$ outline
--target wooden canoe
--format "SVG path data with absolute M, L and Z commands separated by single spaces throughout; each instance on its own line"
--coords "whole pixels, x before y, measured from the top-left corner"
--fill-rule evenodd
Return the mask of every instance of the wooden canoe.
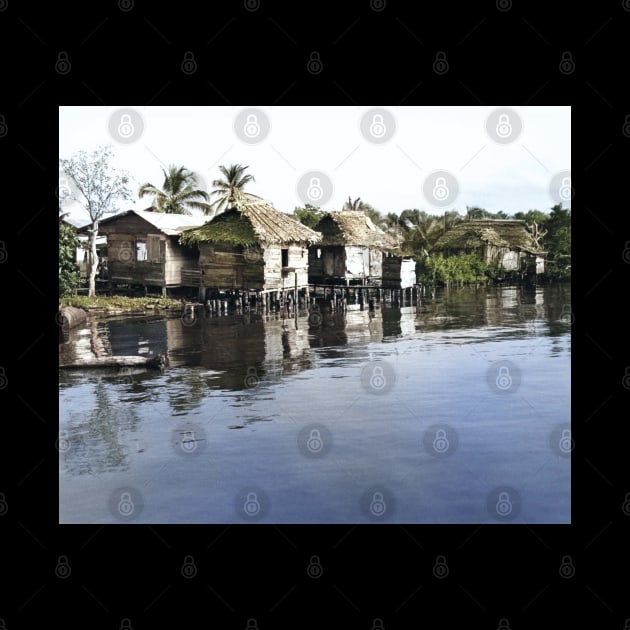
M 103 368 L 130 367 L 142 367 L 160 369 L 164 368 L 169 363 L 165 354 L 160 354 L 154 357 L 130 356 L 117 356 L 95 357 L 82 359 L 78 359 L 71 363 L 60 363 L 59 367 L 63 369 Z

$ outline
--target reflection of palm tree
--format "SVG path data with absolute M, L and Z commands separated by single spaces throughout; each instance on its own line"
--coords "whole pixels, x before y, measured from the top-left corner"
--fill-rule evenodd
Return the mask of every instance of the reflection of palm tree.
M 243 173 L 250 167 L 237 164 L 227 167 L 222 165 L 218 167 L 224 177 L 223 179 L 214 180 L 212 184 L 214 188 L 210 195 L 219 197 L 210 205 L 215 215 L 226 210 L 234 200 L 237 194 L 244 189 L 245 185 L 255 180 L 254 176 Z
M 161 189 L 149 183 L 145 183 L 140 187 L 138 195 L 140 199 L 147 195 L 154 197 L 154 207 L 157 212 L 191 215 L 190 209 L 201 209 L 206 215 L 210 210 L 210 204 L 204 203 L 210 199 L 207 192 L 197 188 L 197 178 L 195 174 L 182 166 L 169 165 L 168 171 L 162 169 L 165 178 Z

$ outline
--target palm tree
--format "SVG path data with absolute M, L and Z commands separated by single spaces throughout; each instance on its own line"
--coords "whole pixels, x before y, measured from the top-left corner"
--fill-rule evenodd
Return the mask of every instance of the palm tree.
M 243 173 L 250 166 L 245 166 L 238 164 L 234 164 L 227 167 L 222 165 L 218 167 L 224 177 L 223 179 L 214 180 L 212 184 L 214 188 L 210 195 L 216 195 L 219 197 L 210 205 L 215 215 L 226 210 L 234 200 L 238 192 L 242 191 L 245 185 L 250 182 L 255 180 L 254 176 Z
M 145 183 L 140 187 L 138 195 L 140 199 L 147 195 L 154 197 L 153 207 L 158 212 L 174 214 L 191 214 L 190 209 L 200 209 L 207 215 L 211 206 L 203 201 L 209 201 L 209 196 L 207 192 L 198 188 L 197 178 L 195 174 L 182 166 L 169 165 L 168 171 L 162 170 L 164 174 L 164 181 L 161 189 L 149 183 Z
M 380 227 L 383 227 L 383 217 L 380 212 L 368 203 L 362 201 L 360 197 L 354 200 L 349 196 L 347 200 L 342 207 L 342 211 L 348 211 L 361 212 L 371 219 L 374 224 Z
M 360 196 L 354 200 L 349 196 L 347 201 L 343 204 L 342 210 L 347 211 L 363 211 L 366 204 L 360 200 Z

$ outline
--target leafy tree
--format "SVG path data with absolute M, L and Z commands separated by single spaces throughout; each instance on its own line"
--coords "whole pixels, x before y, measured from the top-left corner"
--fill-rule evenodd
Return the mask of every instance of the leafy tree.
M 210 205 L 204 202 L 209 201 L 209 194 L 205 191 L 199 189 L 196 174 L 182 166 L 169 165 L 168 170 L 161 169 L 164 175 L 164 181 L 161 189 L 150 183 L 146 183 L 141 186 L 137 197 L 142 198 L 147 195 L 153 197 L 154 208 L 157 212 L 191 215 L 190 209 L 200 209 L 207 215 L 211 210 Z
M 466 219 L 470 221 L 486 219 L 489 218 L 490 213 L 488 213 L 485 209 L 473 206 L 473 207 L 467 206 Z
M 61 208 L 59 208 L 59 293 L 60 297 L 73 294 L 79 283 L 79 269 L 76 263 L 76 252 L 78 245 L 78 240 L 75 228 L 65 221 L 67 214 L 63 214 Z
M 520 220 L 524 221 L 529 224 L 533 224 L 534 222 L 541 227 L 549 218 L 547 214 L 538 210 L 530 210 L 526 212 L 518 212 L 514 214 L 512 218 L 516 220 Z
M 314 228 L 320 220 L 324 213 L 317 207 L 307 204 L 303 207 L 295 207 L 291 217 L 310 228 Z
M 552 262 L 552 271 L 554 268 L 562 273 L 567 271 L 571 264 L 571 209 L 562 208 L 562 204 L 556 204 L 551 210 L 549 217 L 546 222 L 545 226 L 547 233 L 544 239 L 544 245 L 548 252 L 548 260 Z
M 113 150 L 109 147 L 99 147 L 90 153 L 81 150 L 68 159 L 60 159 L 59 164 L 66 177 L 70 178 L 76 187 L 76 191 L 72 191 L 67 198 L 78 202 L 89 216 L 87 268 L 89 284 L 89 297 L 95 297 L 95 280 L 98 264 L 98 257 L 96 247 L 96 241 L 98 234 L 98 224 L 105 214 L 116 212 L 115 201 L 131 199 L 131 193 L 127 186 L 130 177 L 124 172 L 118 171 L 111 166 L 110 161 L 113 156 Z
M 210 205 L 215 215 L 228 209 L 233 202 L 238 191 L 242 191 L 247 183 L 255 181 L 255 177 L 244 172 L 250 167 L 237 164 L 233 164 L 228 167 L 221 165 L 219 169 L 223 175 L 223 179 L 218 179 L 211 182 L 214 188 L 210 195 L 219 197 Z
M 445 284 L 487 281 L 496 275 L 497 265 L 485 263 L 478 255 L 472 254 L 463 255 L 444 257 L 440 255 L 425 259 L 418 265 L 419 277 L 434 284 Z

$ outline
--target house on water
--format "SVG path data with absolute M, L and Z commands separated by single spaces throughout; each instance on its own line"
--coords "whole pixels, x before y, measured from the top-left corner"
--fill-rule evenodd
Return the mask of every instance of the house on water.
M 314 284 L 337 284 L 371 286 L 398 289 L 412 287 L 416 283 L 414 259 L 402 255 L 391 237 L 381 229 L 363 212 L 347 210 L 326 213 L 314 228 L 323 235 L 321 242 L 309 247 L 309 281 Z
M 257 196 L 247 193 L 239 192 L 233 202 L 231 207 L 200 227 L 182 233 L 181 242 L 190 246 L 190 251 L 198 251 L 200 275 L 199 279 L 200 297 L 205 300 L 207 289 L 222 291 L 248 290 L 257 291 L 291 290 L 308 286 L 308 246 L 321 240 L 321 235 L 276 209 L 268 202 Z
M 501 269 L 531 275 L 544 273 L 544 260 L 545 254 L 525 222 L 516 220 L 473 220 L 456 224 L 439 238 L 432 251 L 448 256 L 463 254 L 477 254 L 487 263 L 497 262 Z
M 100 277 L 106 277 L 112 287 L 122 284 L 144 287 L 145 291 L 158 288 L 164 296 L 167 291 L 183 287 L 195 286 L 198 279 L 198 253 L 179 243 L 179 237 L 184 230 L 201 225 L 204 220 L 186 215 L 161 213 L 148 210 L 131 210 L 111 216 L 99 222 L 99 237 L 104 236 L 106 240 L 106 255 L 101 258 L 102 271 Z M 87 225 L 77 230 L 86 235 L 91 226 Z

